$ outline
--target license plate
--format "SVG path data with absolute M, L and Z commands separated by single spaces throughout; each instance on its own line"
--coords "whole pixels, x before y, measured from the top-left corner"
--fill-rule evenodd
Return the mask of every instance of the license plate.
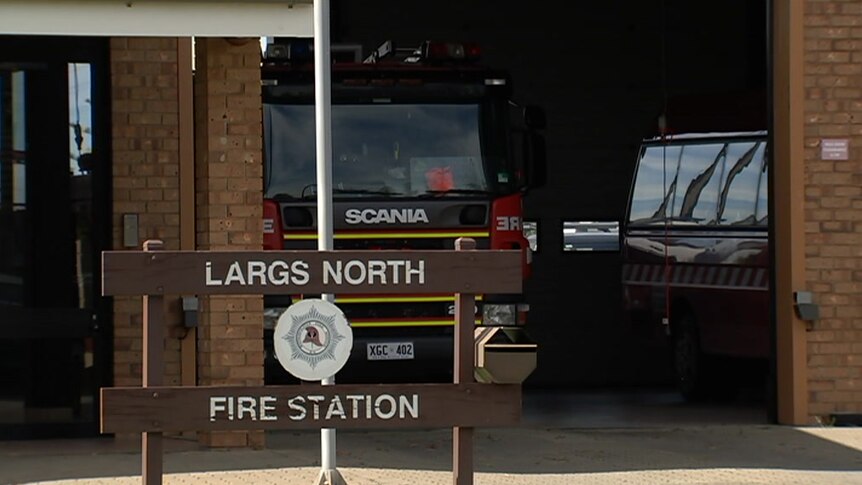
M 414 347 L 412 342 L 388 342 L 384 343 L 367 343 L 367 360 L 405 360 L 414 359 Z

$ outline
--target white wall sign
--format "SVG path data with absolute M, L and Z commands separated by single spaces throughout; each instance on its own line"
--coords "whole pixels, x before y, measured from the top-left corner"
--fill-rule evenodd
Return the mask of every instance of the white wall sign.
M 821 160 L 849 160 L 849 139 L 821 139 Z

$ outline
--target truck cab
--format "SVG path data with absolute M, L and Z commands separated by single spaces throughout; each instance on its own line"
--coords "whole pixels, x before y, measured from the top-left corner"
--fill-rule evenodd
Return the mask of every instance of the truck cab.
M 464 236 L 476 240 L 478 249 L 521 249 L 524 277 L 529 274 L 531 252 L 522 231 L 523 194 L 541 184 L 544 174 L 543 141 L 539 132 L 545 122 L 540 108 L 520 106 L 512 100 L 511 80 L 504 71 L 480 66 L 478 45 L 426 42 L 417 48 L 399 49 L 388 41 L 363 59 L 355 49 L 334 47 L 332 71 L 332 175 L 334 246 L 339 249 L 380 251 L 454 249 L 455 240 Z M 264 137 L 264 249 L 317 249 L 314 76 L 310 39 L 284 39 L 268 48 L 262 66 Z M 351 358 L 339 375 L 339 382 L 438 381 L 451 379 L 454 295 L 335 295 L 335 302 L 344 312 L 355 334 Z M 520 325 L 526 321 L 527 308 L 522 295 L 480 295 L 476 310 L 476 324 Z M 279 315 L 293 302 L 316 295 L 265 298 L 266 383 L 280 383 L 291 378 L 273 358 L 271 334 Z

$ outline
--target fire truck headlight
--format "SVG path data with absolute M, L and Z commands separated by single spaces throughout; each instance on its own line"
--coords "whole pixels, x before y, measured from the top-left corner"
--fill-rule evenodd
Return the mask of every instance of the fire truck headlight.
M 515 304 L 485 304 L 483 307 L 483 325 L 502 326 L 512 326 L 517 324 L 517 309 Z

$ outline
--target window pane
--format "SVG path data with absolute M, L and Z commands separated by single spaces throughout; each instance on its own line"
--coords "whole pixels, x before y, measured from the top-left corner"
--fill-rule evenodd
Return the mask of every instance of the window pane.
M 732 144 L 728 151 L 723 180 L 723 187 L 719 203 L 718 218 L 719 223 L 733 225 L 750 225 L 755 224 L 755 207 L 760 195 L 760 185 L 762 178 L 762 161 L 766 143 L 759 141 Z
M 680 146 L 655 146 L 645 149 L 638 166 L 633 194 L 629 221 L 633 223 L 663 223 L 667 206 L 667 200 L 672 196 L 674 189 L 673 181 L 679 162 Z
M 26 141 L 25 88 L 25 71 L 17 71 L 12 74 L 11 84 L 12 86 L 12 99 L 11 106 L 13 114 L 12 123 L 12 149 L 15 151 L 22 151 L 26 150 Z
M 335 105 L 332 110 L 333 192 L 337 195 L 370 195 L 412 196 L 435 192 L 486 191 L 494 185 L 510 183 L 508 174 L 493 172 L 493 178 L 489 178 L 483 165 L 480 134 L 480 111 L 478 105 Z M 314 106 L 265 104 L 264 108 L 266 157 L 268 168 L 265 183 L 267 197 L 287 196 L 301 199 L 313 195 L 315 187 L 315 146 L 307 141 L 314 139 Z
M 715 219 L 721 168 L 725 157 L 727 144 L 695 144 L 685 146 L 682 153 L 682 157 L 677 178 L 677 188 L 672 207 L 673 223 L 682 225 L 695 224 L 707 224 Z
M 567 252 L 572 251 L 619 251 L 619 222 L 615 221 L 565 221 L 563 224 L 563 237 L 564 245 L 563 250 Z
M 25 74 L 22 70 L 12 73 L 11 82 L 11 104 L 12 114 L 11 118 L 12 138 L 12 158 L 13 162 L 12 181 L 12 198 L 13 210 L 23 210 L 26 204 L 27 197 L 25 180 L 26 170 L 26 113 L 25 101 L 26 97 L 25 86 Z
M 759 191 L 756 209 L 755 212 L 757 220 L 757 224 L 763 226 L 768 226 L 768 168 L 765 157 L 762 162 L 762 166 Z
M 82 63 L 70 63 L 68 67 L 69 83 L 69 129 L 70 169 L 72 174 L 78 176 L 91 170 L 92 150 L 92 108 L 90 100 L 91 84 L 90 65 Z

